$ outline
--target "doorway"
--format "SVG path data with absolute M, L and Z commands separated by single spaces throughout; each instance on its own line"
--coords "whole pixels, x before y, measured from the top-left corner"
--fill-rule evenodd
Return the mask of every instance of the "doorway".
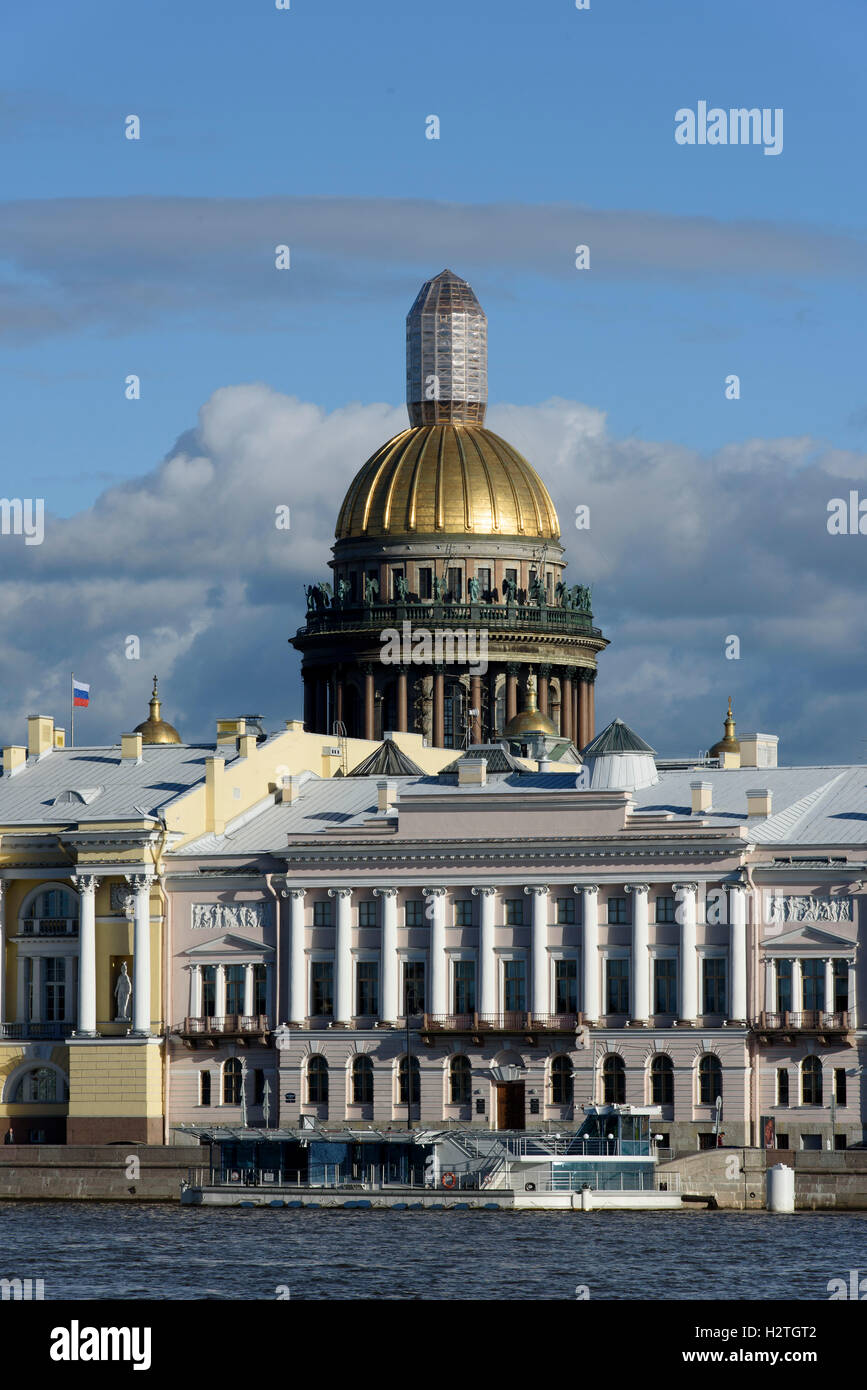
M 496 1084 L 496 1129 L 501 1130 L 525 1130 L 525 1081 L 515 1081 Z

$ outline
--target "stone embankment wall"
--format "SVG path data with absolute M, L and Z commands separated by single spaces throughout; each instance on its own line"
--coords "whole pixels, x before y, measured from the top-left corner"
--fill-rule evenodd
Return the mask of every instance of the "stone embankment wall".
M 183 1146 L 166 1147 L 129 1144 L 94 1146 L 26 1145 L 3 1145 L 0 1149 L 0 1199 L 39 1200 L 105 1200 L 152 1201 L 179 1200 L 181 1181 L 187 1177 L 189 1167 L 207 1160 L 207 1150 Z
M 699 1152 L 659 1165 L 659 1178 L 664 1180 L 666 1172 L 678 1173 L 683 1196 L 713 1197 L 720 1209 L 764 1209 L 766 1192 L 766 1168 L 781 1163 L 794 1168 L 796 1210 L 867 1209 L 867 1150 L 823 1151 L 766 1150 L 743 1148 L 726 1148 Z

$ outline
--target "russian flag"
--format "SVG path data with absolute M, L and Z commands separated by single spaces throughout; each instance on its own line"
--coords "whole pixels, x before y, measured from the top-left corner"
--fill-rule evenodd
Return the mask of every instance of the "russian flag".
M 73 680 L 73 705 L 76 707 L 86 707 L 89 705 L 90 693 L 90 686 L 78 680 Z

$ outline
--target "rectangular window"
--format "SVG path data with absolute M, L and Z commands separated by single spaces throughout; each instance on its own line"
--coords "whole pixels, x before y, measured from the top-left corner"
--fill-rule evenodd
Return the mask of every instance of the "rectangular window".
M 425 925 L 425 904 L 420 898 L 406 901 L 405 908 L 405 925 L 408 927 L 419 927 Z
M 216 1001 L 216 965 L 204 965 L 202 969 L 202 1015 L 208 1017 L 215 1015 Z
M 526 1008 L 526 963 L 522 960 L 506 960 L 504 964 L 504 1012 L 523 1012 Z
M 349 574 L 350 594 L 351 599 L 354 603 L 358 596 L 358 578 L 357 573 L 353 571 Z
M 628 1014 L 629 1008 L 629 959 L 609 959 L 607 963 L 607 1014 Z
M 475 973 L 475 962 L 468 960 L 455 960 L 454 965 L 454 1013 L 459 1014 L 467 1014 L 474 1013 L 476 1008 Z
M 454 902 L 454 924 L 457 926 L 472 926 L 472 899 L 458 900 Z
M 802 962 L 803 998 L 803 1010 L 808 1011 L 823 1011 L 825 1007 L 824 996 L 824 960 L 804 958 Z
M 462 571 L 458 568 L 449 568 L 447 572 L 447 589 L 453 602 L 460 602 L 462 597 Z
M 777 1098 L 776 1102 L 778 1106 L 788 1106 L 789 1102 L 789 1071 L 785 1068 L 779 1068 L 776 1073 L 777 1077 Z
M 845 1106 L 847 1102 L 847 1082 L 846 1069 L 838 1067 L 834 1069 L 834 1092 L 835 1100 L 838 1106 Z
M 571 897 L 558 897 L 556 901 L 556 922 L 559 924 L 575 924 L 575 907 L 576 901 L 574 895 Z
M 425 963 L 421 961 L 405 961 L 404 966 L 404 1016 L 410 1016 L 425 1012 Z
M 626 924 L 629 922 L 627 897 L 608 897 L 608 925 L 614 925 Z
M 255 1068 L 253 1071 L 253 1087 L 252 1104 L 255 1106 L 260 1106 L 264 1104 L 265 1072 L 263 1068 Z
M 264 1015 L 267 1011 L 267 972 L 265 964 L 256 964 L 253 969 L 253 1012 L 257 1015 Z
M 655 1014 L 667 1014 L 676 1015 L 678 1007 L 677 996 L 677 961 L 673 958 L 658 957 L 654 963 L 654 988 L 655 992 L 654 1009 Z
M 524 921 L 523 911 L 524 907 L 523 899 L 514 898 L 516 899 L 506 899 L 505 904 L 505 919 L 506 925 L 512 926 L 519 925 L 523 925 Z
M 429 567 L 420 567 L 418 571 L 419 599 L 424 600 L 430 600 L 432 597 L 432 569 Z
M 359 902 L 358 909 L 358 923 L 359 927 L 377 927 L 377 904 L 375 900 L 364 900 Z
M 517 597 L 518 568 L 506 568 L 504 571 L 504 586 L 503 601 L 506 602 L 506 591 L 510 584 L 513 599 Z
M 550 604 L 553 596 L 553 573 L 547 570 L 545 578 L 546 601 Z
M 244 990 L 244 967 L 240 965 L 224 966 L 226 1005 L 226 1015 L 232 1015 L 243 1014 Z
M 776 1139 L 776 1147 L 779 1149 L 789 1149 L 789 1137 L 788 1133 L 783 1133 L 777 1132 Z
M 560 1014 L 577 1013 L 577 961 L 573 959 L 555 960 L 554 971 L 555 997 L 555 1013 Z
M 210 1106 L 211 1102 L 211 1075 L 209 1071 L 202 1070 L 199 1074 L 199 1104 L 202 1106 Z
M 477 568 L 476 576 L 479 586 L 481 598 L 485 601 L 490 601 L 491 583 L 491 568 Z
M 655 898 L 656 912 L 655 919 L 657 924 L 664 923 L 675 923 L 676 919 L 675 912 L 675 898 L 670 895 L 660 895 Z
M 311 1015 L 315 1017 L 333 1017 L 333 962 L 315 961 L 311 963 Z
M 777 1012 L 782 1013 L 789 1012 L 791 1008 L 792 988 L 792 961 L 783 959 L 776 961 L 777 989 Z
M 313 903 L 313 923 L 314 927 L 329 927 L 333 925 L 333 902 L 330 898 L 319 901 Z
M 356 969 L 356 1016 L 367 1016 L 379 1014 L 379 972 L 378 961 L 358 961 Z
M 726 970 L 727 962 L 724 958 L 704 957 L 702 964 L 704 999 L 704 1013 L 725 1015 L 727 1009 L 726 996 Z
M 43 964 L 44 1020 L 49 1021 L 62 1021 L 65 1016 L 65 960 L 61 958 L 45 958 Z
M 833 1012 L 845 1012 L 849 1008 L 848 995 L 848 984 L 849 980 L 848 961 L 844 959 L 835 959 L 833 963 L 834 975 L 834 991 Z

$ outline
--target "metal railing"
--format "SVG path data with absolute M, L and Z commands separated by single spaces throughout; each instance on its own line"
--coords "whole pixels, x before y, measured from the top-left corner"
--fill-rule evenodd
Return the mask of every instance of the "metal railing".
M 187 1185 L 191 1187 L 224 1186 L 265 1189 L 272 1188 L 373 1190 L 386 1190 L 390 1188 L 431 1189 L 432 1183 L 426 1183 L 413 1172 L 405 1179 L 383 1174 L 382 1165 L 371 1165 L 359 1174 L 341 1173 L 340 1165 L 322 1165 L 315 1178 L 298 1170 L 279 1167 L 258 1169 L 243 1167 L 230 1167 L 225 1168 L 202 1166 L 188 1168 Z
M 516 1189 L 544 1192 L 579 1192 L 586 1188 L 599 1192 L 612 1191 L 626 1192 L 631 1191 L 649 1192 L 654 1191 L 681 1193 L 681 1175 L 677 1173 L 664 1174 L 643 1172 L 599 1174 L 574 1171 L 557 1172 L 549 1176 L 531 1176 L 523 1172 L 520 1176 L 527 1181 L 514 1183 Z
M 47 1040 L 62 1040 L 68 1038 L 73 1032 L 76 1025 L 72 1022 L 59 1022 L 51 1021 L 47 1022 L 26 1021 L 22 1022 L 8 1022 L 0 1023 L 0 1039 L 12 1041 L 19 1041 L 40 1039 Z
M 592 613 L 544 604 L 497 604 L 485 602 L 441 602 L 432 601 L 378 603 L 370 605 L 355 603 L 311 611 L 307 615 L 306 627 L 299 629 L 299 635 L 374 628 L 415 621 L 428 628 L 447 627 L 456 623 L 503 629 L 537 628 L 602 636 L 601 631 L 593 626 Z
M 178 1026 L 176 1031 L 182 1034 L 198 1035 L 213 1034 L 237 1034 L 242 1033 L 261 1034 L 269 1031 L 269 1020 L 265 1014 L 255 1015 L 233 1014 L 222 1016 L 187 1017 L 182 1024 Z
M 521 1011 L 508 1011 L 501 1013 L 423 1014 L 423 1027 L 424 1031 L 452 1031 L 461 1032 L 484 1031 L 507 1031 L 542 1030 L 568 1032 L 573 1031 L 581 1024 L 583 1016 L 579 1013 L 550 1014 Z
M 849 1027 L 849 1016 L 847 1011 L 829 1012 L 818 1010 L 809 1010 L 798 1012 L 787 1011 L 775 1013 L 764 1011 L 760 1014 L 757 1026 L 763 1030 L 776 1031 L 791 1029 L 813 1031 L 846 1031 Z

